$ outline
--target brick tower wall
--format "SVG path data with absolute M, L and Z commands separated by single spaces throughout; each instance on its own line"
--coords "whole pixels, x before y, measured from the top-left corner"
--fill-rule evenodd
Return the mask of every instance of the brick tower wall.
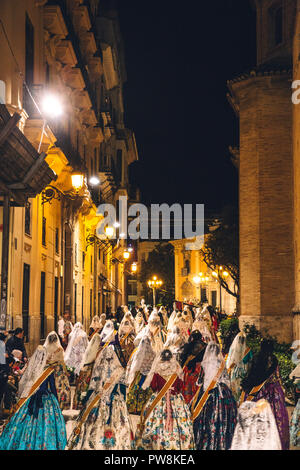
M 239 101 L 240 117 L 240 185 L 239 189 L 240 219 L 240 265 L 241 311 L 240 324 L 253 323 L 259 328 L 283 341 L 292 342 L 292 309 L 294 305 L 294 264 L 293 241 L 293 170 L 292 147 L 292 109 L 290 80 L 287 75 L 254 77 L 234 84 L 233 89 Z

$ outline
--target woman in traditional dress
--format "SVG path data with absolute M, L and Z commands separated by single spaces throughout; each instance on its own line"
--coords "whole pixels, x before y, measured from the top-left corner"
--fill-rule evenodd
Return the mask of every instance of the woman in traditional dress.
M 134 342 L 135 336 L 135 328 L 134 321 L 132 317 L 131 313 L 126 313 L 124 316 L 119 328 L 118 333 L 119 340 L 123 354 L 127 364 L 132 353 L 135 348 Z
M 103 327 L 103 325 L 101 325 L 99 316 L 94 316 L 91 323 L 89 329 L 89 333 L 88 335 L 89 341 L 96 332 L 99 333 Z
M 164 344 L 164 349 L 170 349 L 173 354 L 177 359 L 177 355 L 182 347 L 183 347 L 185 343 L 185 339 L 181 334 L 180 330 L 176 325 L 169 334 L 168 332 L 167 340 Z
M 68 448 L 76 450 L 131 450 L 133 438 L 130 421 L 126 405 L 126 395 L 125 374 L 126 362 L 116 336 L 111 336 L 113 340 L 108 346 L 102 349 L 97 359 L 97 366 L 93 371 L 93 376 L 90 385 L 90 392 L 92 392 L 88 400 L 78 416 L 73 432 L 68 442 Z
M 242 389 L 241 388 L 241 381 L 246 375 L 249 369 L 251 359 L 253 355 L 251 350 L 247 347 L 246 340 L 246 336 L 244 332 L 239 332 L 235 338 L 230 348 L 226 361 L 226 366 L 228 374 L 230 378 L 230 383 L 232 391 L 236 401 L 239 402 Z
M 75 325 L 69 338 L 69 343 L 65 352 L 64 358 L 66 366 L 76 375 L 78 376 L 80 372 L 80 368 L 84 353 L 88 345 L 88 338 L 86 333 L 83 328 L 82 324 L 79 322 L 75 324 Z
M 241 382 L 243 392 L 241 396 L 241 403 L 245 400 L 250 401 L 257 401 L 264 398 L 269 402 L 275 417 L 280 437 L 283 450 L 289 450 L 289 419 L 285 404 L 285 396 L 281 381 L 278 365 L 278 361 L 273 352 L 273 342 L 268 340 L 263 340 L 261 346 L 260 352 L 253 361 L 248 374 Z
M 170 332 L 171 332 L 174 326 L 174 321 L 177 315 L 178 312 L 179 314 L 178 310 L 174 309 L 169 318 L 167 327 L 167 331 Z
M 211 314 L 207 304 L 205 304 L 201 312 L 201 316 L 202 318 L 205 322 L 212 338 L 212 342 L 213 341 L 218 343 L 218 341 L 214 327 Z
M 208 343 L 213 340 L 212 339 L 212 335 L 207 325 L 207 323 L 202 317 L 201 310 L 199 307 L 196 311 L 196 314 L 194 322 L 193 321 L 192 331 L 196 331 L 197 330 L 201 333 L 203 341 L 207 342 Z
M 69 338 L 73 330 L 73 327 L 71 321 L 67 320 L 65 320 L 62 326 L 62 333 L 61 342 L 64 350 L 66 350 L 69 342 Z
M 163 306 L 161 306 L 158 312 L 159 315 L 161 320 L 162 326 L 163 327 L 165 331 L 167 331 L 168 323 L 168 316 L 166 308 Z
M 54 367 L 48 366 L 45 368 L 47 356 L 47 351 L 43 346 L 39 346 L 33 355 L 30 359 L 28 366 L 21 380 L 24 378 L 25 382 L 21 384 L 19 392 L 20 398 L 16 406 L 16 410 L 0 436 L 0 450 L 64 450 L 66 446 L 66 432 L 64 419 L 61 412 L 57 398 L 54 375 Z
M 145 326 L 145 322 L 144 318 L 143 313 L 139 310 L 137 314 L 136 313 L 135 322 L 135 327 L 136 335 L 137 335 L 142 331 Z
M 76 387 L 74 396 L 73 409 L 78 410 L 82 409 L 84 400 L 85 400 L 88 388 L 90 383 L 93 367 L 98 353 L 100 348 L 101 339 L 99 334 L 95 333 L 90 341 L 88 346 L 84 354 L 83 359 L 81 366 L 80 374 L 76 380 Z
M 281 443 L 276 423 L 270 404 L 266 400 L 262 399 L 257 402 L 245 402 L 239 407 L 237 420 L 237 424 L 235 429 L 231 447 L 231 450 L 281 450 Z
M 141 388 L 144 381 L 151 368 L 154 359 L 157 353 L 163 349 L 162 347 L 159 351 L 158 346 L 157 335 L 159 335 L 160 325 L 160 320 L 158 320 L 153 316 L 144 330 L 142 336 L 137 344 L 137 347 L 134 353 L 131 357 L 128 363 L 126 377 L 128 387 L 129 387 L 127 395 L 127 405 L 130 414 L 136 415 L 140 415 L 142 409 L 151 394 L 151 389 L 145 391 Z
M 202 372 L 201 364 L 205 352 L 206 344 L 203 342 L 202 337 L 199 331 L 195 331 L 191 333 L 191 334 L 187 343 L 185 343 L 179 352 L 179 362 L 184 372 L 184 376 L 183 383 L 184 381 L 183 394 L 184 398 L 187 404 L 191 402 L 197 391 L 199 387 L 197 384 L 197 382 Z
M 50 333 L 49 333 L 45 341 L 44 346 L 47 352 L 47 357 L 46 364 L 49 366 L 54 367 L 54 374 L 55 384 L 57 395 L 58 400 L 61 410 L 69 409 L 71 402 L 71 390 L 67 371 L 66 366 L 64 360 L 64 352 L 57 334 L 54 330 Z
M 185 339 L 185 341 L 188 341 L 192 326 L 190 322 L 190 318 L 187 312 L 179 312 L 176 316 L 175 321 L 174 319 L 173 325 L 178 327 L 180 330 L 181 334 Z
M 143 389 L 147 389 L 150 385 L 153 393 L 147 403 L 141 416 L 141 421 L 136 436 L 136 447 L 140 450 L 190 450 L 194 449 L 194 445 L 193 430 L 189 408 L 186 404 L 182 395 L 183 384 L 182 380 L 183 376 L 183 372 L 179 364 L 169 349 L 164 349 L 158 356 L 154 362 L 150 371 L 143 385 Z
M 201 366 L 203 370 L 203 376 L 200 378 L 201 382 L 201 387 L 198 396 L 196 395 L 191 404 L 192 415 L 196 448 L 199 450 L 226 450 L 230 449 L 236 423 L 237 411 L 237 407 L 236 402 L 230 389 L 230 381 L 225 367 L 225 363 L 218 344 L 212 342 L 207 345 Z
M 183 311 L 182 313 L 187 322 L 188 322 L 189 326 L 190 333 L 193 323 L 194 320 L 192 312 L 189 306 L 185 306 Z

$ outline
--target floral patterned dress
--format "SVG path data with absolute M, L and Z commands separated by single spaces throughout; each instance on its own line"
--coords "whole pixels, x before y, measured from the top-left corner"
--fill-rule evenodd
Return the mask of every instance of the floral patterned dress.
M 57 397 L 61 410 L 65 410 L 70 408 L 71 402 L 71 390 L 69 382 L 68 373 L 64 362 L 63 351 L 60 347 L 58 350 L 54 352 L 52 356 L 50 355 L 47 361 L 47 365 L 55 368 L 54 373 L 55 385 L 57 393 Z
M 126 405 L 125 369 L 123 368 L 115 351 L 114 346 L 110 345 L 103 351 L 99 365 L 100 375 L 93 378 L 94 383 L 91 388 L 94 389 L 85 406 L 81 411 L 77 419 L 74 430 L 68 442 L 68 448 L 74 450 L 132 450 L 133 438 L 130 421 Z M 91 403 L 97 395 L 101 398 L 92 407 L 84 420 L 83 419 L 85 411 L 89 408 Z M 112 384 L 104 391 L 103 386 L 108 383 Z M 76 429 L 80 422 L 80 432 L 76 433 Z
M 186 404 L 182 394 L 183 388 L 183 383 L 178 377 L 171 387 L 155 407 L 148 417 L 142 430 L 139 430 L 136 435 L 136 448 L 139 450 L 194 450 L 194 443 L 193 430 L 190 412 Z M 151 389 L 154 391 L 145 407 L 145 411 L 149 408 L 157 396 L 166 383 L 166 379 L 158 374 L 154 374 L 151 384 Z
M 78 410 L 82 409 L 84 405 L 83 406 L 85 396 L 86 396 L 89 386 L 93 369 L 94 362 L 91 363 L 86 365 L 85 365 L 80 372 L 79 376 L 76 379 L 76 384 L 75 382 L 76 387 L 74 397 L 73 405 L 73 409 Z
M 252 351 L 248 351 L 250 352 L 236 365 L 232 368 L 229 373 L 231 390 L 232 390 L 234 397 L 237 402 L 239 402 L 242 390 L 241 385 L 241 383 L 245 376 L 247 375 L 253 355 Z
M 194 396 L 198 389 L 197 382 L 197 381 L 200 375 L 201 377 L 203 372 L 202 370 L 201 363 L 197 361 L 195 368 L 195 370 L 189 369 L 188 365 L 184 367 L 184 377 L 183 384 L 184 382 L 182 393 L 186 403 L 189 404 Z
M 130 357 L 135 348 L 134 343 L 135 335 L 133 334 L 129 334 L 126 338 L 124 335 L 119 338 L 120 343 L 123 354 L 127 364 L 128 362 Z
M 152 394 L 151 386 L 145 390 L 141 388 L 150 370 L 155 357 L 155 353 L 152 347 L 149 337 L 144 337 L 141 341 L 139 348 L 135 353 L 135 355 L 140 353 L 142 356 L 142 360 L 140 365 L 139 370 L 136 374 L 134 379 L 129 388 L 127 392 L 127 405 L 129 413 L 135 415 L 140 415 L 141 411 Z M 135 360 L 135 356 L 133 355 L 127 365 L 127 372 L 129 371 L 133 361 Z M 138 351 L 143 351 L 141 353 Z

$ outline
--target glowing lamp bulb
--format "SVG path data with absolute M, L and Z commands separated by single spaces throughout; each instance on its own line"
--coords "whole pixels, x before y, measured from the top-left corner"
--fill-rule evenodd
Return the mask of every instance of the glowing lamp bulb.
M 107 226 L 105 229 L 105 233 L 108 238 L 113 237 L 114 233 L 114 228 L 110 226 Z
M 96 176 L 92 176 L 89 181 L 89 183 L 93 186 L 99 185 L 100 181 L 98 177 Z
M 62 115 L 63 113 L 63 109 L 61 103 L 57 97 L 55 95 L 49 94 L 44 97 L 42 103 L 42 109 L 44 113 L 50 117 L 55 118 Z
M 78 172 L 73 172 L 71 176 L 72 184 L 73 188 L 77 191 L 79 191 L 83 186 L 84 180 L 84 176 L 82 173 Z

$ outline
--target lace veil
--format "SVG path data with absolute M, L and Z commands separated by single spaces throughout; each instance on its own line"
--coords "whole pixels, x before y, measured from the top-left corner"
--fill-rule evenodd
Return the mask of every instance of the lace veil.
M 232 343 L 229 350 L 228 356 L 226 361 L 226 365 L 227 369 L 231 367 L 233 364 L 238 365 L 243 358 L 245 354 L 247 348 L 246 341 L 246 336 L 244 332 L 241 332 L 237 334 Z
M 42 373 L 46 365 L 47 353 L 47 349 L 43 346 L 39 345 L 29 360 L 28 365 L 23 374 L 19 383 L 18 394 L 18 398 L 27 397 L 29 393 L 32 386 L 38 378 Z
M 172 354 L 171 358 L 167 361 L 163 360 L 162 356 L 165 351 L 171 351 L 166 348 L 156 356 L 153 362 L 150 370 L 145 381 L 142 386 L 142 389 L 146 390 L 150 385 L 152 381 L 154 374 L 156 373 L 160 375 L 165 379 L 173 374 L 177 374 L 179 378 L 183 379 L 183 371 L 180 365 L 173 354 Z
M 203 369 L 204 375 L 204 384 L 203 382 L 204 391 L 206 390 L 216 375 L 221 365 L 224 360 L 222 355 L 220 351 L 220 348 L 218 344 L 214 342 L 210 342 L 207 346 L 204 355 L 203 360 L 201 364 Z M 230 389 L 230 381 L 226 370 L 225 368 L 222 374 L 217 383 L 225 383 Z
M 83 329 L 83 325 L 79 322 L 75 324 L 75 325 L 69 337 L 69 342 L 64 355 L 65 364 L 70 368 L 74 368 L 75 374 L 79 374 L 81 362 L 86 349 L 88 345 L 88 338 L 86 333 Z

